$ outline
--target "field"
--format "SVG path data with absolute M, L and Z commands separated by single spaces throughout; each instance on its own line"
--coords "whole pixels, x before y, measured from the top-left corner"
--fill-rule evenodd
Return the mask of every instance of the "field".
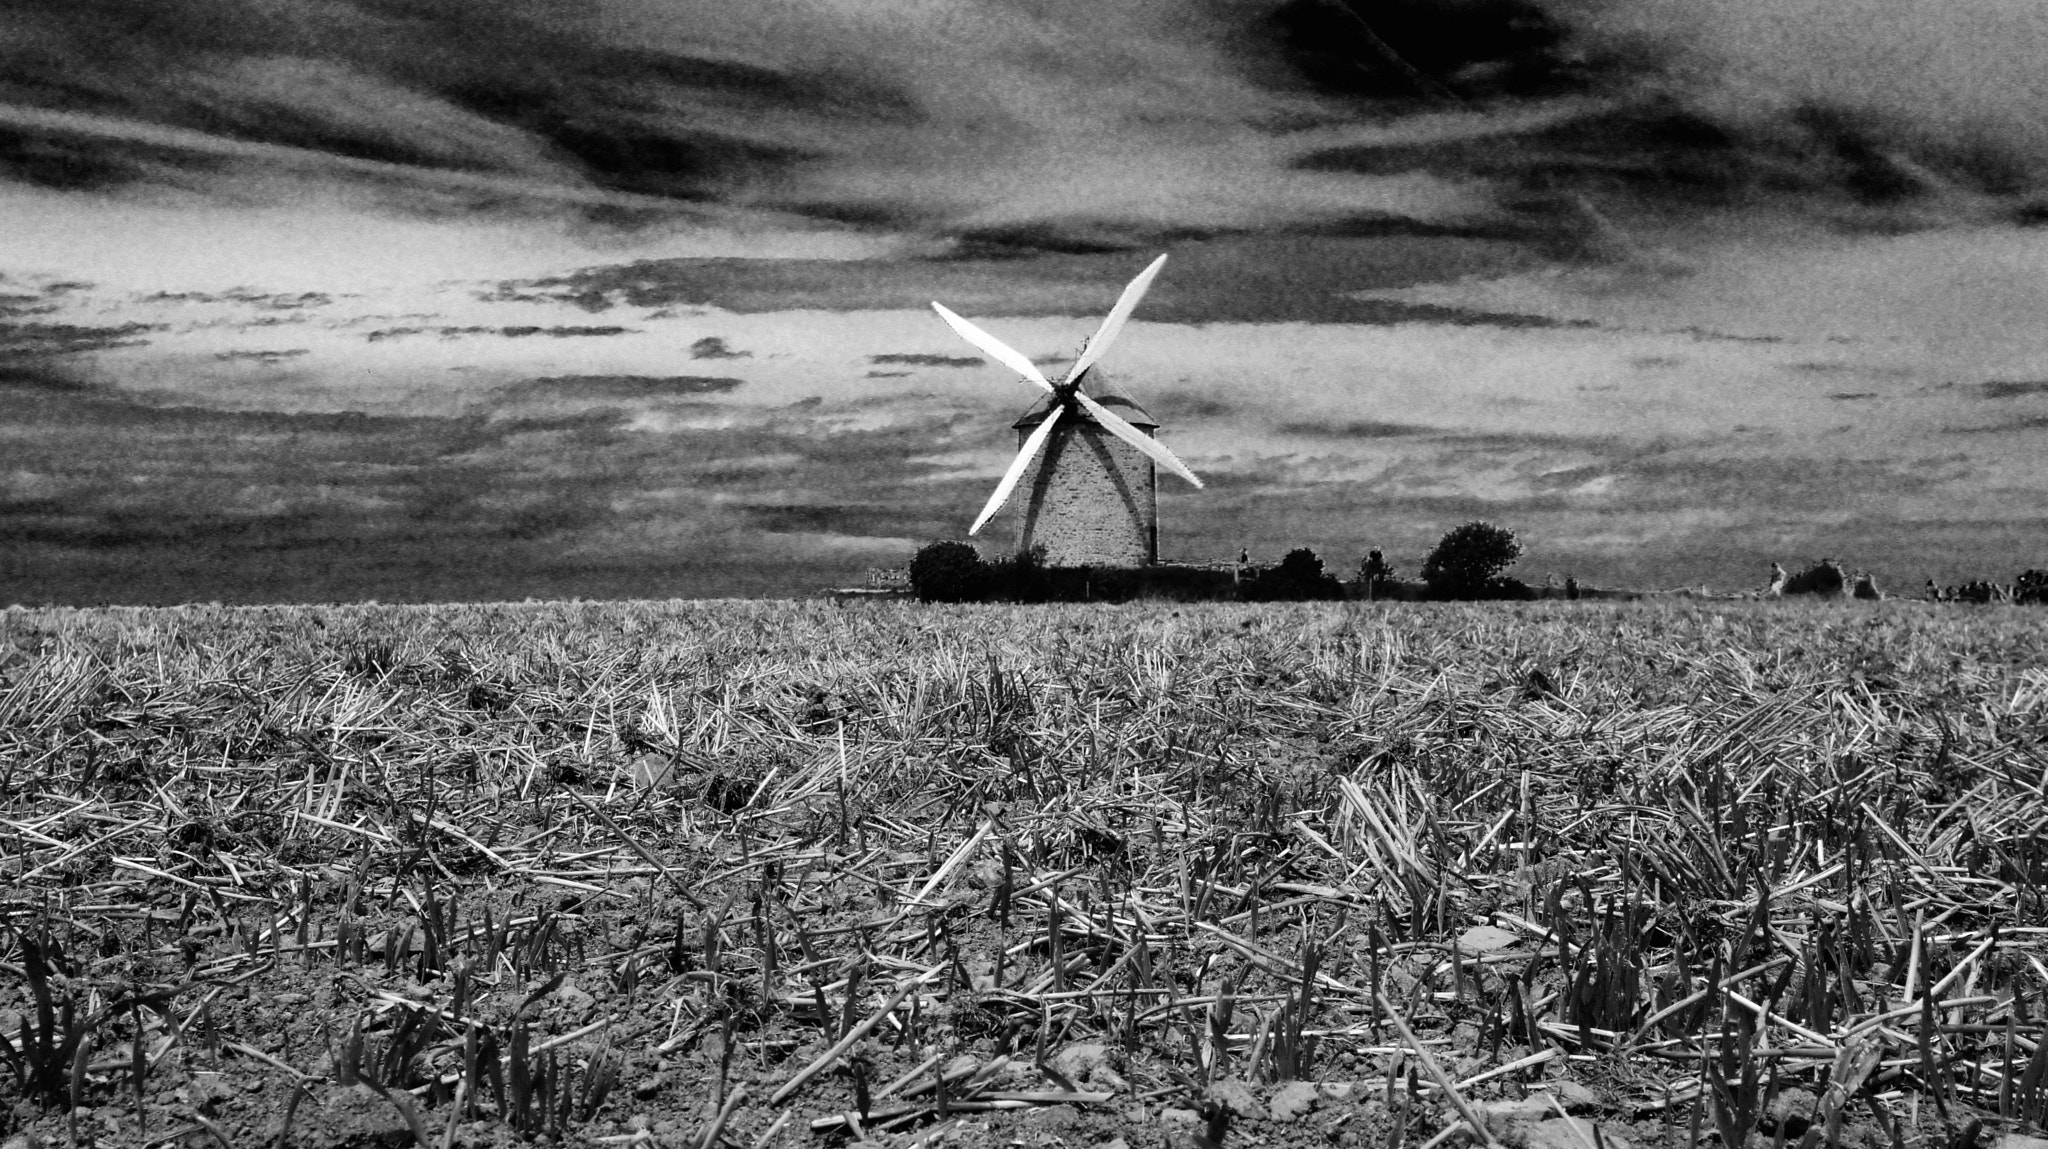
M 503 1145 L 522 1140 L 625 1145 L 1434 1146 L 1497 1142 L 1521 1149 L 1761 1144 L 1966 1149 L 2048 1123 L 2048 611 L 1897 604 L 963 607 L 825 602 L 5 611 L 0 626 L 0 1144 Z

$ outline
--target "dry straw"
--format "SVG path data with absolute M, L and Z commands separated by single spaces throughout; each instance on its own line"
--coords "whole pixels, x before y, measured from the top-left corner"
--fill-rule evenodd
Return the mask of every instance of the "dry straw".
M 350 1074 L 388 1093 L 419 1135 L 460 1115 L 554 1136 L 637 1107 L 620 1074 L 664 1056 L 701 1068 L 717 1101 L 692 1117 L 696 1144 L 768 1144 L 810 1127 L 915 1143 L 1033 1106 L 1200 1106 L 1211 1081 L 1387 1077 L 1386 1111 L 1440 1139 L 1492 1139 L 1481 1106 L 1598 1059 L 1632 1084 L 1615 1103 L 1744 1139 L 1793 1083 L 1821 1097 L 1820 1138 L 1865 1117 L 1902 1141 L 2048 1121 L 2048 862 L 2041 612 L 1605 606 L 957 608 L 734 603 L 0 613 L 0 822 L 0 959 L 19 1024 L 0 1051 L 15 1086 L 51 1108 L 132 1098 L 147 1126 L 251 1143 L 198 1111 L 161 1113 L 152 1099 L 201 1068 L 317 1085 Z M 285 992 L 312 982 L 346 989 L 283 1019 L 278 1042 L 239 1026 L 221 994 Z

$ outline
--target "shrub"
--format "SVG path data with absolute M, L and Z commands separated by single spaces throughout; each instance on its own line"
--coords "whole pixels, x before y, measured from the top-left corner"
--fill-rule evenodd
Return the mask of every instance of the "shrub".
M 2015 585 L 2014 601 L 2023 604 L 2048 604 L 2048 571 L 2029 569 L 2018 576 Z
M 929 544 L 919 550 L 912 560 L 908 571 L 911 585 L 919 600 L 925 602 L 959 602 L 978 601 L 987 594 L 990 572 L 977 551 L 969 544 L 956 541 L 942 541 Z
M 1521 548 L 1512 531 L 1480 521 L 1471 521 L 1446 533 L 1426 559 L 1421 573 L 1434 599 L 1473 599 L 1523 597 L 1528 589 L 1504 574 L 1521 555 Z
M 1343 598 L 1343 589 L 1338 580 L 1325 573 L 1322 561 L 1313 550 L 1303 547 L 1289 552 L 1277 566 L 1263 572 L 1243 587 L 1243 597 L 1249 601 L 1277 601 L 1330 600 Z
M 986 564 L 986 593 L 991 600 L 1014 602 L 1043 602 L 1055 596 L 1055 587 L 1045 562 L 1045 547 L 1041 544 L 1030 549 Z
M 1789 594 L 1807 593 L 1828 596 L 1842 595 L 1848 589 L 1850 580 L 1844 568 L 1832 558 L 1823 558 L 1816 563 L 1789 577 L 1782 587 L 1782 593 Z

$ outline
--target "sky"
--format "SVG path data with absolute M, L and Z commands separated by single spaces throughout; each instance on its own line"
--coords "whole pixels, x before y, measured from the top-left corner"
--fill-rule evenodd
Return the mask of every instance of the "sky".
M 852 583 L 966 531 L 1017 447 L 1011 424 L 1035 391 L 955 337 L 927 306 L 937 299 L 1047 365 L 1071 358 L 1128 280 L 1161 252 L 1169 262 L 1090 385 L 1140 401 L 1206 487 L 1160 476 L 1161 554 L 1201 562 L 1308 546 L 1345 575 L 1374 547 L 1410 576 L 1442 533 L 1476 518 L 1517 532 L 1524 580 L 1740 590 L 1827 556 L 1897 592 L 2048 564 L 2048 10 L 2017 0 L 1225 0 L 152 0 L 0 1 L 0 604 L 781 596 Z M 1014 508 L 975 540 L 994 558 L 1014 540 Z

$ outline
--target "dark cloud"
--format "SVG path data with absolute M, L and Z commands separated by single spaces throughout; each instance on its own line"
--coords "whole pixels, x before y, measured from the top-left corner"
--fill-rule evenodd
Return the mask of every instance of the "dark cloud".
M 444 339 L 464 337 L 493 335 L 508 338 L 543 336 L 559 338 L 606 337 L 628 333 L 631 329 L 621 326 L 565 325 L 546 326 L 532 325 L 491 326 L 485 325 L 465 325 L 461 326 L 402 326 L 377 329 L 364 334 L 365 341 L 374 342 L 425 334 L 432 334 Z
M 1777 335 L 1765 335 L 1743 334 L 1720 331 L 1696 325 L 1689 325 L 1684 327 L 1671 329 L 1668 334 L 1684 335 L 1701 342 L 1725 342 L 1755 344 L 1779 344 L 1785 342 L 1785 337 Z
M 840 502 L 823 502 L 810 504 L 746 504 L 743 511 L 752 527 L 775 534 L 798 532 L 829 532 L 859 535 L 890 535 L 902 530 L 905 516 L 900 508 Z
M 2006 399 L 2038 394 L 2048 394 L 2048 381 L 2020 381 L 1994 380 L 1982 384 L 1980 390 L 1985 399 Z
M 1542 5 L 1528 0 L 1479 0 L 1455 5 L 1412 2 L 1370 5 L 1322 0 L 1289 0 L 1274 7 L 1264 21 L 1285 48 L 1302 79 L 1325 90 L 1386 99 L 1447 99 L 1549 94 L 1583 87 L 1592 64 L 1570 42 L 1569 29 Z
M 111 325 L 84 325 L 32 322 L 0 322 L 0 357 L 65 355 L 146 344 L 140 336 L 166 329 L 165 325 L 134 322 Z
M 731 377 L 685 376 L 588 375 L 576 376 L 542 377 L 513 389 L 513 394 L 519 397 L 548 394 L 577 398 L 636 400 L 723 393 L 733 391 L 744 384 L 744 380 Z
M 1369 421 L 1346 421 L 1333 423 L 1291 422 L 1279 425 L 1276 429 L 1285 434 L 1319 438 L 1362 439 L 1380 439 L 1432 434 L 1439 430 L 1426 425 Z
M 90 385 L 75 371 L 56 360 L 33 357 L 0 357 L 0 391 L 23 391 L 80 392 L 90 389 Z
M 2035 5 L 1968 2 L 1932 5 L 1911 0 L 1873 0 L 1848 19 L 1839 5 L 1798 0 L 1573 0 L 1548 6 L 1571 16 L 1586 48 L 1626 52 L 1676 81 L 1671 91 L 1696 109 L 1715 108 L 1719 122 L 1755 128 L 1800 128 L 1813 163 L 1836 166 L 1842 183 L 1878 197 L 1934 179 L 1962 179 L 1991 190 L 2009 190 L 2013 182 L 2038 173 L 2048 142 L 2036 111 L 2045 93 L 2037 54 L 2048 29 L 2048 14 Z
M 2048 428 L 2048 415 L 2033 415 L 2020 417 L 1992 424 L 1968 426 L 1960 426 L 1945 428 L 1948 434 L 1968 435 L 2022 431 L 2032 431 Z
M 0 293 L 0 319 L 46 314 L 58 310 L 58 305 L 40 294 Z
M 869 356 L 869 362 L 873 364 L 907 365 L 933 367 L 966 368 L 983 366 L 987 361 L 979 357 L 963 357 L 918 353 L 890 353 Z
M 1158 393 L 1156 405 L 1160 410 L 1172 412 L 1175 418 L 1219 418 L 1241 411 L 1240 405 L 1217 397 L 1213 395 L 1167 389 Z
M 1578 433 L 1543 431 L 1488 431 L 1450 431 L 1442 433 L 1440 441 L 1449 447 L 1491 452 L 1516 452 L 1532 450 L 1551 450 L 1589 452 L 1608 457 L 1623 458 L 1655 453 L 1663 448 L 1655 444 L 1645 445 L 1617 435 L 1601 433 Z
M 242 304 L 265 310 L 292 311 L 329 306 L 334 302 L 332 294 L 323 292 L 267 293 L 244 289 L 236 289 L 223 292 L 178 292 L 158 291 L 142 296 L 141 301 L 147 303 L 185 303 L 215 305 L 225 303 Z
M 736 352 L 731 350 L 725 340 L 719 337 L 704 337 L 691 344 L 690 352 L 693 359 L 727 359 L 752 357 L 750 352 Z

